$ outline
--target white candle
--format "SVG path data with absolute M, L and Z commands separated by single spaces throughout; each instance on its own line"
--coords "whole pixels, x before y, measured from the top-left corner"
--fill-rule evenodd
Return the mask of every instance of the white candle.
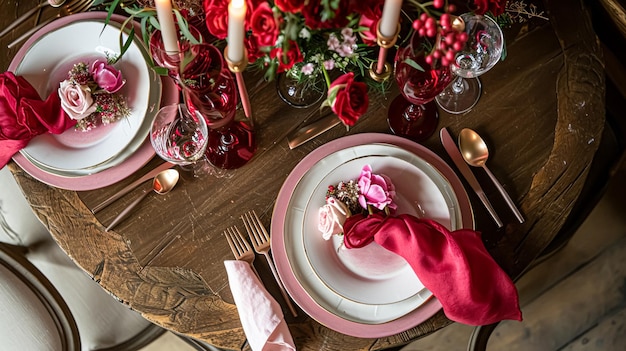
M 400 13 L 402 5 L 403 0 L 385 0 L 383 9 L 381 19 L 379 23 L 379 30 L 381 35 L 387 38 L 393 37 L 396 33 L 399 21 Z
M 228 59 L 235 63 L 241 62 L 244 58 L 245 19 L 246 11 L 246 7 L 245 0 L 232 0 L 229 5 L 228 10 Z
M 155 5 L 158 19 L 161 29 L 161 35 L 165 50 L 169 54 L 177 54 L 179 51 L 177 30 L 173 20 L 172 5 L 171 0 L 155 0 Z

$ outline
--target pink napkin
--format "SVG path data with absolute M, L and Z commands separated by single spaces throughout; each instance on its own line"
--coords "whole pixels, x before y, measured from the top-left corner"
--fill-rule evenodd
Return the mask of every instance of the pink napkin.
M 48 132 L 58 135 L 74 125 L 76 121 L 70 119 L 61 108 L 60 100 L 56 90 L 43 102 L 38 93 L 27 80 L 10 72 L 0 73 L 0 168 L 4 167 L 13 155 L 28 144 L 33 137 Z
M 511 279 L 498 265 L 486 250 L 478 232 L 464 229 L 451 232 L 435 221 L 417 218 L 406 214 L 385 217 L 379 214 L 375 214 L 365 217 L 359 214 L 347 218 L 344 224 L 344 242 L 347 248 L 362 247 L 374 241 L 385 248 L 405 258 L 422 282 L 442 304 L 444 312 L 451 320 L 471 325 L 487 325 L 506 319 L 521 320 L 518 293 Z
M 230 286 L 240 317 L 241 322 L 252 351 L 261 351 L 296 350 L 293 340 L 285 320 L 280 306 L 268 292 L 251 269 L 248 262 L 230 260 L 224 262 L 228 276 Z

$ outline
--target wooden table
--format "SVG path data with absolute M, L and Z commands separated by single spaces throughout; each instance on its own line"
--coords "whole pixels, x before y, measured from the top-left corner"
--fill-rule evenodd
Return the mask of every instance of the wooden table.
M 232 224 L 242 228 L 239 216 L 248 210 L 256 210 L 268 227 L 277 193 L 288 174 L 305 155 L 327 142 L 349 134 L 368 132 L 388 133 L 385 117 L 387 104 L 397 93 L 397 89 L 385 96 L 373 95 L 368 113 L 348 132 L 340 126 L 294 150 L 288 149 L 286 137 L 292 130 L 332 112 L 328 109 L 296 110 L 279 101 L 273 85 L 247 75 L 247 83 L 257 120 L 258 150 L 253 160 L 228 179 L 186 177 L 171 194 L 162 197 L 152 196 L 136 209 L 134 216 L 106 234 L 103 229 L 142 189 L 138 189 L 94 216 L 89 209 L 160 162 L 154 159 L 140 171 L 117 184 L 93 191 L 77 192 L 58 189 L 35 180 L 13 163 L 8 164 L 35 212 L 65 252 L 105 289 L 150 320 L 172 330 L 230 349 L 239 349 L 245 340 L 228 285 L 223 262 L 233 258 L 222 232 Z M 467 188 L 474 208 L 477 229 L 483 232 L 486 245 L 499 264 L 514 278 L 518 277 L 557 234 L 579 195 L 600 140 L 604 122 L 604 77 L 602 56 L 586 12 L 576 2 L 552 1 L 546 5 L 551 21 L 527 31 L 523 28 L 507 37 L 508 57 L 481 78 L 484 90 L 478 105 L 467 115 L 440 114 L 440 127 L 447 127 L 455 137 L 464 126 L 474 129 L 484 136 L 493 153 L 488 164 L 526 216 L 526 222 L 519 225 L 482 170 L 475 172 L 506 225 L 498 231 L 476 196 Z M 346 336 L 326 328 L 304 314 L 294 319 L 286 312 L 286 317 L 299 350 L 369 350 L 401 345 L 452 323 L 440 312 L 423 324 L 393 336 L 377 339 L 363 339 Z M 1 28 L 38 1 L 2 2 Z M 257 264 L 271 293 L 283 303 L 264 261 L 259 259 Z M 448 161 L 436 135 L 422 143 Z M 16 50 L 10 50 L 1 59 L 1 66 L 5 71 Z M 0 39 L 0 45 L 5 46 L 17 33 Z

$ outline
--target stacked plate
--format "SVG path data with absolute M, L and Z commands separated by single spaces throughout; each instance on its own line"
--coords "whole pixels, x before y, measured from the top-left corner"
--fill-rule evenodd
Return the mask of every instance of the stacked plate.
M 148 50 L 137 35 L 121 59 L 115 65 L 126 80 L 125 86 L 119 91 L 125 98 L 131 111 L 131 115 L 108 125 L 101 125 L 94 129 L 84 132 L 72 128 L 59 135 L 45 134 L 36 137 L 14 157 L 15 161 L 34 177 L 51 185 L 72 190 L 85 190 L 98 188 L 117 182 L 141 167 L 154 156 L 154 152 L 146 140 L 154 117 L 165 100 L 172 101 L 177 94 L 171 83 L 162 80 L 147 63 Z M 120 54 L 120 40 L 125 41 L 128 36 L 120 31 L 122 16 L 114 16 L 109 24 L 105 26 L 106 12 L 93 12 L 73 15 L 57 20 L 41 29 L 23 46 L 9 66 L 9 70 L 29 81 L 43 98 L 56 93 L 60 82 L 67 78 L 68 71 L 78 62 L 93 62 L 96 58 L 105 59 L 109 56 Z M 168 93 L 163 99 L 161 93 Z
M 405 260 L 374 243 L 359 249 L 345 249 L 340 236 L 334 236 L 330 241 L 325 241 L 317 228 L 319 208 L 324 204 L 327 187 L 352 179 L 357 179 L 363 166 L 369 164 L 375 173 L 388 175 L 396 187 L 397 213 L 408 213 L 417 217 L 434 219 L 452 230 L 465 227 L 473 228 L 473 216 L 469 200 L 460 181 L 449 167 L 435 154 L 419 145 L 395 136 L 380 134 L 360 134 L 339 139 L 320 147 L 302 160 L 286 180 L 278 197 L 272 222 L 272 247 L 278 271 L 288 291 L 301 308 L 320 323 L 345 334 L 360 337 L 380 337 L 395 334 L 415 326 L 429 318 L 440 309 L 441 305 L 423 285 Z

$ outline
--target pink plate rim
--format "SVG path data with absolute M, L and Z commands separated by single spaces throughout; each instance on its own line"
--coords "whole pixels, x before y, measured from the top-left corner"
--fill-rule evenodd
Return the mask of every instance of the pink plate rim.
M 342 318 L 320 307 L 309 295 L 299 282 L 288 261 L 284 237 L 284 226 L 291 195 L 300 180 L 312 166 L 328 155 L 347 148 L 366 144 L 385 143 L 397 146 L 411 152 L 420 157 L 437 169 L 450 183 L 457 197 L 461 209 L 463 228 L 474 228 L 473 211 L 467 194 L 460 180 L 448 164 L 432 151 L 421 145 L 397 136 L 379 133 L 363 133 L 340 138 L 323 145 L 313 151 L 300 161 L 289 175 L 283 184 L 277 198 L 273 213 L 271 225 L 271 246 L 276 267 L 280 277 L 290 295 L 299 306 L 315 320 L 329 328 L 344 334 L 356 337 L 370 338 L 383 337 L 394 335 L 419 325 L 431 317 L 441 309 L 441 303 L 435 298 L 431 298 L 414 310 L 399 318 L 385 323 L 377 324 L 365 324 L 352 321 Z

